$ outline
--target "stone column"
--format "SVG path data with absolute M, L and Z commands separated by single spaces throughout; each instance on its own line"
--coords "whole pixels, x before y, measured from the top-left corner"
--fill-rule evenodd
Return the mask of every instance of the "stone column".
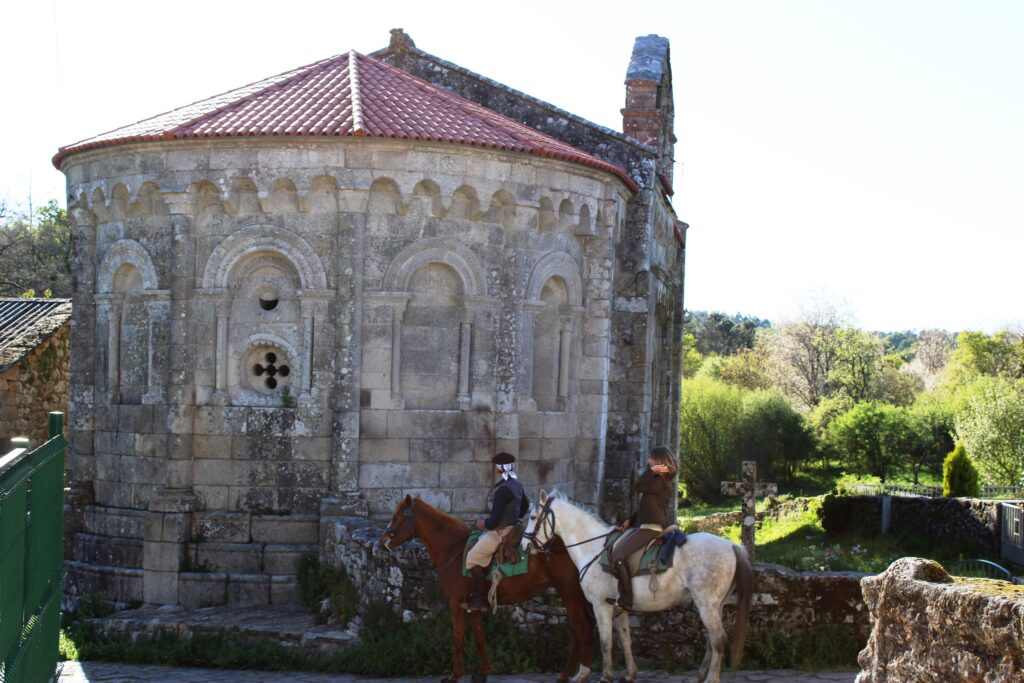
M 566 401 L 569 397 L 569 386 L 573 322 L 572 318 L 566 317 L 562 317 L 560 323 L 559 358 L 558 385 L 557 394 L 560 401 Z
M 472 331 L 472 323 L 467 320 L 463 320 L 460 324 L 460 346 L 458 387 L 456 400 L 463 409 L 469 408 L 470 396 L 470 366 Z

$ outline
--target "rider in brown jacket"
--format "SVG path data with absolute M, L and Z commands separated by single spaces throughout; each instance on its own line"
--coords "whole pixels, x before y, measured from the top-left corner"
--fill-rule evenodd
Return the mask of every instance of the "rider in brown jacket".
M 617 599 L 607 598 L 608 602 L 627 610 L 632 608 L 632 587 L 627 560 L 632 553 L 643 548 L 660 534 L 664 528 L 675 523 L 669 512 L 673 498 L 674 480 L 677 469 L 676 461 L 669 449 L 663 446 L 652 448 L 648 462 L 648 467 L 634 485 L 634 492 L 640 494 L 638 509 L 620 528 L 627 531 L 616 541 L 611 553 L 612 566 L 618 579 L 619 595 Z

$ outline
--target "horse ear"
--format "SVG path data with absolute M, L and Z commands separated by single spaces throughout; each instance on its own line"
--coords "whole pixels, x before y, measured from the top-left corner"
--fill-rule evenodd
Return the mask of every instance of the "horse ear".
M 404 499 L 402 503 L 402 507 L 408 507 L 412 504 L 413 500 L 411 496 L 407 494 Z
M 539 495 L 539 500 L 541 504 L 543 504 L 547 502 L 548 496 L 547 492 L 543 489 L 541 489 Z

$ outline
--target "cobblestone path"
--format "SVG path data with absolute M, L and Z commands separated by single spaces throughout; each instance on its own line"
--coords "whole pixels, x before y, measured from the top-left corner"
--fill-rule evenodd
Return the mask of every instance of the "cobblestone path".
M 147 665 L 130 665 L 95 662 L 67 662 L 58 683 L 308 683 L 437 683 L 437 678 L 374 679 L 347 675 L 202 669 Z M 853 683 L 856 676 L 854 672 L 831 673 L 819 672 L 811 673 L 788 670 L 772 671 L 742 671 L 737 674 L 734 683 Z M 489 683 L 553 683 L 556 674 L 528 674 L 524 675 L 494 675 L 489 677 Z M 640 672 L 639 683 L 676 681 L 680 677 L 662 672 Z M 684 681 L 693 680 L 694 671 L 682 677 Z M 599 673 L 590 680 L 598 681 Z M 723 680 L 728 680 L 723 671 Z

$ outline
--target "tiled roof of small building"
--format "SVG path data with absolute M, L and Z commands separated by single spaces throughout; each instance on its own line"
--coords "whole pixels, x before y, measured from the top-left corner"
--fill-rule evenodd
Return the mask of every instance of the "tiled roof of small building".
M 268 136 L 342 136 L 420 140 L 474 145 L 493 149 L 515 151 L 574 162 L 610 172 L 636 191 L 636 185 L 623 169 L 382 62 L 353 51 L 296 69 L 61 148 L 52 161 L 57 168 L 68 155 L 95 148 L 131 142 L 202 138 Z
M 0 371 L 5 370 L 46 340 L 71 318 L 72 307 L 70 299 L 46 299 L 0 298 Z

